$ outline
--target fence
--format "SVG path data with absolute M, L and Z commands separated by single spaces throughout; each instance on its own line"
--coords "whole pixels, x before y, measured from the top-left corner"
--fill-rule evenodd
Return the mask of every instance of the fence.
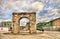
M 60 26 L 44 26 L 43 29 L 49 31 L 60 31 Z

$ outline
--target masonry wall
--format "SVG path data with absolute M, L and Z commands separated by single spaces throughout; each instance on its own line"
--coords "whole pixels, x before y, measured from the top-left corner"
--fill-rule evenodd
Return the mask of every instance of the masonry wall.
M 60 18 L 58 19 L 57 19 L 52 22 L 52 26 L 60 26 Z
M 46 26 L 44 28 L 43 26 L 44 30 L 51 31 L 60 31 L 60 18 L 56 19 L 52 21 L 52 26 Z
M 34 12 L 23 12 L 19 13 L 21 12 L 17 13 L 19 12 L 15 13 L 17 12 L 13 13 L 13 33 L 18 33 L 20 31 L 19 20 L 22 18 L 26 18 L 27 17 L 30 21 L 30 23 L 29 32 L 32 33 L 36 32 L 36 13 Z

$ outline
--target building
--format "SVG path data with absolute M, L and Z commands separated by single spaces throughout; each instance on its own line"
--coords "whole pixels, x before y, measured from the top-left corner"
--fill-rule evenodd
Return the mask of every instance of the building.
M 3 21 L 0 23 L 0 27 L 11 27 L 12 25 L 12 21 Z
M 48 22 L 45 22 L 45 23 L 39 23 L 37 25 L 38 28 L 37 29 L 39 28 L 39 29 L 41 28 L 40 26 L 42 26 L 44 30 L 44 29 L 50 31 L 50 30 L 57 30 L 57 31 L 60 31 L 60 18 L 58 18 Z M 40 28 L 39 28 L 40 27 Z
M 10 31 L 11 30 L 10 27 L 12 27 L 12 21 L 1 21 L 0 24 L 0 32 L 2 33 L 6 33 Z
M 56 18 L 58 19 L 55 19 L 51 21 L 43 23 L 41 24 L 44 26 L 60 26 L 60 18 Z
M 50 21 L 47 23 L 45 24 L 48 25 L 50 23 L 51 26 L 45 27 L 47 26 L 43 27 L 47 30 L 59 31 L 60 31 L 60 18 L 56 18 L 58 19 L 55 19 L 51 21 Z
M 52 26 L 60 26 L 60 18 L 58 18 L 52 21 Z

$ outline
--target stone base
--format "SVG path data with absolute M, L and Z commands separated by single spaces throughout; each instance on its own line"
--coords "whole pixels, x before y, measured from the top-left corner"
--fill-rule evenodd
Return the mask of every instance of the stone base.
M 37 32 L 35 31 L 29 30 L 31 31 L 28 33 L 33 34 Z

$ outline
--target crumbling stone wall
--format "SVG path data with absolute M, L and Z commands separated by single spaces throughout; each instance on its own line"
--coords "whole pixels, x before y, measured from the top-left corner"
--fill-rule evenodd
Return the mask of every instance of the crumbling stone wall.
M 36 12 L 14 12 L 13 15 L 13 33 L 19 33 L 20 29 L 19 22 L 21 18 L 28 18 L 30 20 L 30 24 L 29 31 L 31 33 L 36 33 Z

